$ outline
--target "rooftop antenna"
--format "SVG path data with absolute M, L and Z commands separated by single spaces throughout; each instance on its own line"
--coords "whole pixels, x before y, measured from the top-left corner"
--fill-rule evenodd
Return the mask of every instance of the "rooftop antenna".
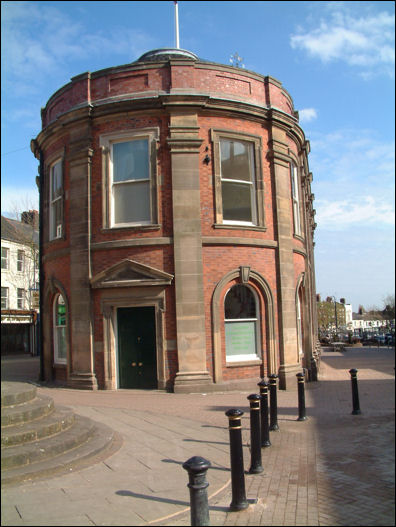
M 230 62 L 234 67 L 243 68 L 246 66 L 242 63 L 243 59 L 243 58 L 240 57 L 236 51 L 233 56 L 232 54 L 230 57 Z
M 178 2 L 176 1 L 174 1 L 175 11 L 175 26 L 176 44 L 176 48 L 178 49 L 180 48 L 179 43 L 179 30 L 178 11 Z

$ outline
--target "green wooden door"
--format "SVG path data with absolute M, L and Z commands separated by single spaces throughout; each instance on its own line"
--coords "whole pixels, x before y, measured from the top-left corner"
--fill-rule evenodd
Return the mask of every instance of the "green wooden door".
M 118 351 L 119 388 L 143 389 L 146 388 L 157 388 L 156 345 L 155 316 L 155 307 L 134 307 L 132 308 L 118 308 L 117 317 Z

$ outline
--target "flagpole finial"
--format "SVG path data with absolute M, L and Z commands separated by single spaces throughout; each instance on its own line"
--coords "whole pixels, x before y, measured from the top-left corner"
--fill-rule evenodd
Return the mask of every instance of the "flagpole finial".
M 174 1 L 175 13 L 175 28 L 176 44 L 176 48 L 178 49 L 180 48 L 179 41 L 179 30 L 178 11 L 178 2 L 176 1 Z

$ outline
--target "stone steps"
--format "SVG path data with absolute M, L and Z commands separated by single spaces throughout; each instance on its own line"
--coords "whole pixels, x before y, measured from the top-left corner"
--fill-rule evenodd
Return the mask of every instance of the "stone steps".
M 2 428 L 1 433 L 1 445 L 7 447 L 39 440 L 53 435 L 72 426 L 74 421 L 75 416 L 73 412 L 67 408 L 57 407 L 52 413 L 40 419 L 29 422 L 24 422 Z
M 27 383 L 2 382 L 1 389 L 2 416 L 1 425 L 1 481 L 2 485 L 49 476 L 87 466 L 108 456 L 120 447 L 121 439 L 108 427 L 85 417 L 74 414 L 72 410 L 64 407 L 55 407 L 52 398 L 37 394 L 37 388 Z

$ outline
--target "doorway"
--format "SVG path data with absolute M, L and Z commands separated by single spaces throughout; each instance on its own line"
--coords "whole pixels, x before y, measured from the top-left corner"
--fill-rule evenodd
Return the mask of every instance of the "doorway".
M 118 388 L 130 389 L 150 389 L 157 388 L 158 384 L 157 377 L 157 359 L 155 307 L 128 307 L 117 309 L 118 372 L 119 376 Z

